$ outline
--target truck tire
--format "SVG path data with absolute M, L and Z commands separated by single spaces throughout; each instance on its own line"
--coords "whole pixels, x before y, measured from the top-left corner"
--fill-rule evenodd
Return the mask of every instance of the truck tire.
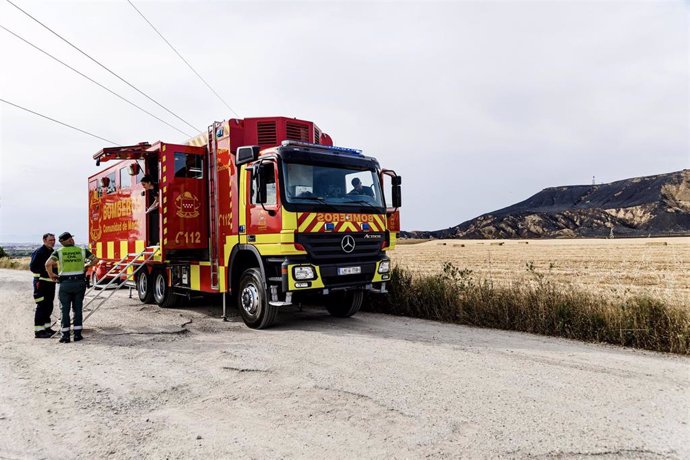
M 90 286 L 88 287 L 92 287 L 99 290 L 104 286 L 100 285 L 99 284 L 99 280 L 95 269 L 91 272 L 90 281 Z
M 172 308 L 177 302 L 177 297 L 174 293 L 172 287 L 167 286 L 167 277 L 165 271 L 161 270 L 153 271 L 153 294 L 155 302 L 162 308 Z
M 326 300 L 328 302 L 327 307 L 328 312 L 333 316 L 343 318 L 350 317 L 357 313 L 360 309 L 363 301 L 364 294 L 364 290 L 349 290 L 347 291 L 335 292 L 328 296 Z
M 141 269 L 141 270 L 137 276 L 137 280 L 136 283 L 138 295 L 141 302 L 146 304 L 150 304 L 154 303 L 152 276 L 147 272 L 145 267 Z
M 249 268 L 243 273 L 240 280 L 237 298 L 238 310 L 239 310 L 243 320 L 248 327 L 255 329 L 262 329 L 271 326 L 275 319 L 277 314 L 278 308 L 269 304 L 263 276 L 260 270 L 255 268 Z

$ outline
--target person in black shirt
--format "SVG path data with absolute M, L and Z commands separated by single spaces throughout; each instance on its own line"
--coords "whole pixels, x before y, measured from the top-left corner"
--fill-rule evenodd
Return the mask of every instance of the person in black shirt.
M 36 303 L 36 308 L 34 320 L 34 326 L 35 338 L 50 338 L 56 333 L 51 327 L 51 317 L 55 293 L 55 283 L 49 275 L 46 269 L 45 264 L 53 252 L 56 239 L 54 234 L 50 233 L 43 234 L 43 245 L 32 253 L 30 264 L 30 270 L 33 276 L 33 296 Z
M 150 175 L 144 175 L 140 181 L 142 186 L 145 190 L 150 191 L 151 203 L 147 208 L 146 212 L 147 214 L 156 210 L 159 206 L 159 190 L 157 184 L 154 183 Z
M 148 241 L 150 245 L 158 244 L 159 238 L 159 190 L 158 185 L 154 183 L 150 175 L 147 174 L 143 176 L 140 182 L 143 188 L 149 192 L 149 196 L 150 206 L 149 204 L 146 210 L 146 214 L 148 215 Z
M 351 182 L 353 189 L 347 195 L 364 195 L 368 196 L 373 197 L 373 192 L 371 188 L 367 186 L 363 186 L 359 178 L 354 177 Z

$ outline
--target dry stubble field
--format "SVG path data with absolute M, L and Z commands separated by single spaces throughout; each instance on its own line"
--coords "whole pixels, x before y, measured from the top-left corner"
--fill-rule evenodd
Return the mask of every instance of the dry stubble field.
M 402 240 L 390 254 L 395 264 L 419 274 L 441 273 L 444 262 L 450 262 L 458 268 L 472 270 L 472 276 L 478 280 L 488 280 L 498 285 L 508 285 L 514 283 L 533 282 L 537 276 L 544 275 L 544 279 L 556 283 L 570 284 L 575 288 L 599 293 L 614 299 L 624 299 L 631 295 L 647 294 L 672 304 L 690 306 L 690 237 L 674 238 L 539 240 L 432 240 L 423 242 Z M 533 269 L 527 269 L 530 263 Z

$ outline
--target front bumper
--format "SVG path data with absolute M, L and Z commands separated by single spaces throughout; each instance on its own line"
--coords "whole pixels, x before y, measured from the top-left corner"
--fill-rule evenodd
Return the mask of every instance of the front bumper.
M 390 272 L 379 273 L 381 262 L 390 260 L 386 257 L 376 261 L 360 262 L 317 264 L 286 259 L 281 266 L 282 290 L 286 292 L 307 291 L 317 289 L 342 289 L 371 287 L 373 284 L 385 282 L 390 279 Z M 307 280 L 295 279 L 294 272 L 294 267 L 303 267 L 305 266 L 312 267 L 315 277 Z M 359 266 L 359 273 L 351 274 L 339 274 L 339 269 L 355 269 Z

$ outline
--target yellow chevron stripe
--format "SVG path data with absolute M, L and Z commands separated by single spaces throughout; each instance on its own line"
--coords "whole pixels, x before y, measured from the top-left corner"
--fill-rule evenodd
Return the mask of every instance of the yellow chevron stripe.
M 127 256 L 128 252 L 128 242 L 126 241 L 120 241 L 120 255 L 119 255 L 121 259 Z
M 108 241 L 107 244 L 107 258 L 110 259 L 114 259 L 115 257 L 115 252 L 114 241 Z
M 300 226 L 298 230 L 299 232 L 303 232 L 307 230 L 313 221 L 316 217 L 316 213 L 310 213 L 303 223 Z
M 339 230 L 341 232 L 354 232 L 358 231 L 358 230 L 353 222 L 344 222 L 341 226 Z

